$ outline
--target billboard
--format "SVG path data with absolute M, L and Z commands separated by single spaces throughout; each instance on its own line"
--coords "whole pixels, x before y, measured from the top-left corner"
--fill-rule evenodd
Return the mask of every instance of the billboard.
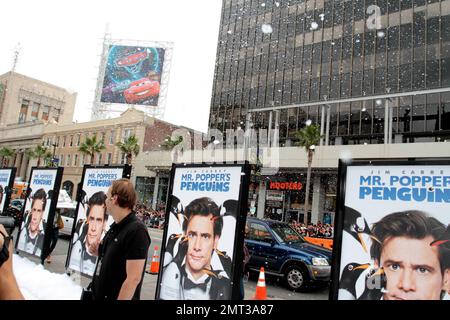
M 161 81 L 165 57 L 166 48 L 156 47 L 135 46 L 121 45 L 110 45 L 107 53 L 105 71 L 101 91 L 100 102 L 105 103 L 130 104 L 134 105 L 157 106 L 161 91 Z
M 132 167 L 127 165 L 118 166 L 93 167 L 89 165 L 85 165 L 83 171 L 82 178 L 77 196 L 78 203 L 75 216 L 70 244 L 66 262 L 66 267 L 71 270 L 87 276 L 93 276 L 97 260 L 97 257 L 89 251 L 89 247 L 94 243 L 98 242 L 103 238 L 113 221 L 112 217 L 106 212 L 106 194 L 113 181 L 120 179 L 124 177 L 128 178 Z
M 166 222 L 162 246 L 161 262 L 156 293 L 156 299 L 170 300 L 224 300 L 237 299 L 239 292 L 239 280 L 242 274 L 242 265 L 244 230 L 247 211 L 247 202 L 250 171 L 248 165 L 173 165 L 168 204 L 166 210 Z
M 16 170 L 16 168 L 2 168 L 4 169 L 0 169 L 0 215 L 2 215 L 4 211 L 8 208 L 9 203 L 12 189 L 13 187 Z
M 439 160 L 377 161 L 369 161 L 339 162 L 339 176 L 338 209 L 334 243 L 332 281 L 330 298 L 344 300 L 432 300 L 449 299 L 450 281 L 450 161 Z
M 44 259 L 45 252 L 49 245 L 53 223 L 63 172 L 63 168 L 37 168 L 33 167 L 30 176 L 29 184 L 23 210 L 23 220 L 19 229 L 18 239 L 16 245 L 16 249 Z

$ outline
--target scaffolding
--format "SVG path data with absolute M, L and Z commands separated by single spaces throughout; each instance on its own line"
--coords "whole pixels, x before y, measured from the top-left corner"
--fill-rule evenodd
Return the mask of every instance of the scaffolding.
M 115 118 L 128 109 L 132 108 L 143 111 L 146 115 L 163 120 L 164 116 L 168 87 L 171 63 L 173 52 L 173 43 L 169 42 L 136 40 L 116 39 L 112 39 L 107 30 L 103 39 L 103 45 L 94 100 L 91 119 L 96 120 Z M 159 48 L 164 49 L 164 59 L 161 72 L 160 89 L 157 106 L 152 106 L 139 104 L 102 102 L 101 100 L 103 85 L 106 73 L 109 53 L 112 46 L 130 46 L 148 48 Z

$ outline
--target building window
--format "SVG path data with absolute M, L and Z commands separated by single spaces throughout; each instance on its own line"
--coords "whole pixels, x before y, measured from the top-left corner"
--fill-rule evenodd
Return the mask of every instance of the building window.
M 121 155 L 121 160 L 120 164 L 125 164 L 126 162 L 126 155 L 127 154 L 123 153 Z
M 77 146 L 80 146 L 81 138 L 81 134 L 78 134 L 77 137 Z
M 26 120 L 27 115 L 28 111 L 29 103 L 31 103 L 27 100 L 23 99 L 22 102 L 20 111 L 19 116 L 18 123 L 24 123 Z
M 70 147 L 74 146 L 73 145 L 73 137 L 71 134 L 70 139 Z
M 78 154 L 75 154 L 74 157 L 74 165 L 75 167 L 78 166 Z
M 85 155 L 83 154 L 80 159 L 80 166 L 84 166 L 85 160 Z
M 132 129 L 124 129 L 122 138 L 122 142 L 123 142 L 127 139 L 132 135 Z
M 110 146 L 111 145 L 115 143 L 115 130 L 111 130 L 109 142 Z
M 34 102 L 32 108 L 31 117 L 31 121 L 33 121 L 38 120 L 38 116 L 39 112 L 40 104 Z
M 60 165 L 62 165 L 63 167 L 64 163 L 64 156 L 62 153 L 60 157 L 60 163 L 59 161 Z
M 99 166 L 102 162 L 102 155 L 100 152 L 98 155 L 98 159 L 97 163 Z
M 59 120 L 60 114 L 60 110 L 58 109 L 54 109 L 53 112 L 53 118 L 55 122 L 58 122 Z
M 69 155 L 71 154 L 67 155 L 67 161 L 66 165 L 69 166 L 71 166 L 71 155 Z
M 63 137 L 62 138 L 63 143 L 62 141 L 62 147 L 65 147 L 66 145 L 66 136 L 65 136 Z
M 111 165 L 112 161 L 112 153 L 108 153 L 107 156 L 107 164 L 110 165 Z
M 47 121 L 48 121 L 50 111 L 50 107 L 49 106 L 45 106 L 43 107 L 42 120 Z

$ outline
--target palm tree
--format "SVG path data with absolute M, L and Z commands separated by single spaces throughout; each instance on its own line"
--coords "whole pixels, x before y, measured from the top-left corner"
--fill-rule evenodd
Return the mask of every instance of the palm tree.
M 14 150 L 8 147 L 2 147 L 0 150 L 0 156 L 4 157 L 3 158 L 3 160 L 2 167 L 6 167 L 9 163 L 9 159 L 14 157 L 15 152 L 14 151 Z
M 296 137 L 299 141 L 295 144 L 298 146 L 304 147 L 308 157 L 308 161 L 307 178 L 305 195 L 304 216 L 304 223 L 307 223 L 307 215 L 309 204 L 310 183 L 311 175 L 311 168 L 316 144 L 318 145 L 322 136 L 320 132 L 320 125 L 316 124 L 308 125 L 303 128 L 296 133 Z M 299 221 L 299 215 L 296 220 Z
M 138 142 L 138 140 L 135 135 L 131 135 L 131 136 L 125 139 L 124 142 L 120 142 L 116 143 L 116 146 L 119 147 L 120 151 L 126 154 L 127 164 L 131 165 L 133 153 L 136 157 L 139 153 L 140 149 Z
M 38 168 L 40 166 L 42 157 L 44 160 L 45 163 L 47 161 L 46 157 L 49 153 L 49 152 L 46 147 L 42 146 L 43 145 L 39 145 L 34 149 L 29 149 L 26 151 L 26 155 L 31 159 L 38 159 L 37 164 Z M 51 153 L 50 156 L 51 158 Z
M 161 145 L 165 148 L 171 150 L 177 145 L 181 143 L 183 141 L 183 137 L 182 136 L 178 136 L 177 138 L 172 140 L 171 136 L 167 136 L 164 143 Z
M 181 136 L 179 136 L 174 139 L 173 140 L 171 136 L 167 136 L 164 143 L 161 146 L 166 149 L 171 150 L 172 150 L 171 154 L 172 160 L 173 162 L 177 162 L 178 158 L 178 150 L 175 150 L 174 151 L 175 145 L 176 146 L 182 143 L 183 139 L 183 137 Z M 181 153 L 183 152 L 183 148 L 180 149 L 182 150 L 179 150 Z
M 97 141 L 95 134 L 92 138 L 86 137 L 85 141 L 80 145 L 79 150 L 82 153 L 91 157 L 90 162 L 92 165 L 94 161 L 95 154 L 99 153 L 106 148 L 103 141 Z

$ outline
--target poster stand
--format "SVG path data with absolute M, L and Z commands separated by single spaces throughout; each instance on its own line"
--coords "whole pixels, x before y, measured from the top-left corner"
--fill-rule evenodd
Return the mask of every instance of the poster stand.
M 250 180 L 250 167 L 247 161 L 245 163 L 223 164 L 219 163 L 209 164 L 204 163 L 198 164 L 172 164 L 168 196 L 165 215 L 166 216 L 162 244 L 161 256 L 156 289 L 155 299 L 160 300 L 165 298 L 161 288 L 165 272 L 170 272 L 164 267 L 170 265 L 176 260 L 177 269 L 181 271 L 182 266 L 173 247 L 174 234 L 169 229 L 176 225 L 183 230 L 181 235 L 187 244 L 188 238 L 185 233 L 189 228 L 190 219 L 185 215 L 186 211 L 172 212 L 178 208 L 184 208 L 197 201 L 204 201 L 215 212 L 216 205 L 220 207 L 222 222 L 228 214 L 233 215 L 236 222 L 233 230 L 228 229 L 225 237 L 222 231 L 221 238 L 223 247 L 228 246 L 227 254 L 231 260 L 229 279 L 230 283 L 228 288 L 218 288 L 229 294 L 219 294 L 217 299 L 234 300 L 240 299 L 240 283 L 242 276 L 243 250 L 245 226 L 247 214 L 248 200 L 248 192 Z M 184 172 L 192 172 L 192 177 L 184 181 L 194 181 L 199 175 L 214 174 L 229 174 L 230 188 L 220 196 L 212 194 L 211 190 L 188 193 L 181 191 L 180 180 Z M 209 272 L 211 279 L 223 277 L 223 273 L 213 274 Z M 179 243 L 177 251 L 183 251 Z M 216 212 L 211 219 L 217 220 Z M 170 264 L 165 260 L 173 257 Z M 209 294 L 211 294 L 213 285 L 210 285 Z M 183 222 L 177 221 L 176 214 Z M 213 250 L 212 256 L 218 251 Z M 219 254 L 222 248 L 218 246 Z M 224 229 L 227 222 L 223 222 Z M 232 254 L 228 253 L 232 247 Z M 226 239 L 233 236 L 228 242 Z M 212 257 L 210 265 L 212 270 Z M 172 244 L 167 244 L 170 239 Z M 189 245 L 185 245 L 186 251 Z
M 51 238 L 51 234 L 53 227 L 53 222 L 57 205 L 59 193 L 61 186 L 62 179 L 64 168 L 62 167 L 55 168 L 41 167 L 32 167 L 31 169 L 25 201 L 22 210 L 23 221 L 21 221 L 15 246 L 16 252 L 31 256 L 36 256 L 36 254 L 32 254 L 18 248 L 21 237 L 21 231 L 23 223 L 26 223 L 26 219 L 25 214 L 28 202 L 33 201 L 29 198 L 32 196 L 32 192 L 41 189 L 47 189 L 47 201 L 50 200 L 50 206 L 48 211 L 44 233 L 43 245 L 41 249 L 41 254 L 39 256 L 41 264 L 43 264 L 46 257 L 46 254 L 49 250 Z M 54 174 L 54 179 L 53 181 L 45 179 L 34 179 L 36 175 L 41 175 L 43 174 L 47 175 Z

